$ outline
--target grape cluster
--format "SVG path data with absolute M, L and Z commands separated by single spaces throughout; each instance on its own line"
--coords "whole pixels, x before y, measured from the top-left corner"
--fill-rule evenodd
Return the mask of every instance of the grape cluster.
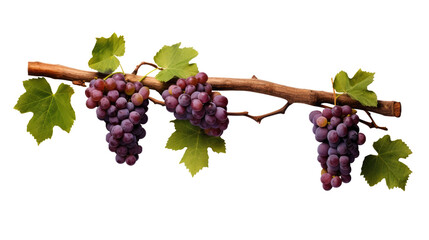
M 96 108 L 96 115 L 98 119 L 105 122 L 108 132 L 105 139 L 108 143 L 109 150 L 116 153 L 116 161 L 121 164 L 125 162 L 129 165 L 134 165 L 142 151 L 142 147 L 137 142 L 146 136 L 146 132 L 141 124 L 145 124 L 148 120 L 146 113 L 148 109 L 149 88 L 145 87 L 141 82 L 126 82 L 123 74 L 118 73 L 105 80 L 101 79 L 92 80 L 85 93 L 88 98 L 86 102 L 86 106 L 91 109 Z
M 165 101 L 166 108 L 169 112 L 173 112 L 176 119 L 183 120 L 189 120 L 192 125 L 198 126 L 203 129 L 208 136 L 220 136 L 228 126 L 229 122 L 226 111 L 228 102 L 227 98 L 218 92 L 213 92 L 212 87 L 208 82 L 207 84 L 208 76 L 203 72 L 199 72 L 199 73 L 186 79 L 179 78 L 174 85 L 170 85 L 168 89 L 163 91 L 162 97 Z
M 319 154 L 317 158 L 323 168 L 321 178 L 324 190 L 329 190 L 333 187 L 339 187 L 343 182 L 347 183 L 351 181 L 351 164 L 359 155 L 358 145 L 363 145 L 366 139 L 364 134 L 359 132 L 359 128 L 357 124 L 359 123 L 359 117 L 351 107 L 347 105 L 341 106 L 336 105 L 332 109 L 326 108 L 321 111 L 316 110 L 309 113 L 309 118 L 313 125 L 313 131 L 315 138 L 320 144 L 317 150 Z

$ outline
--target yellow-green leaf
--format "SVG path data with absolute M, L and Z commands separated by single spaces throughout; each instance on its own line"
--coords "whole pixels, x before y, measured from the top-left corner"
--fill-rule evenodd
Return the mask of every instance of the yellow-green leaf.
M 191 48 L 179 48 L 181 43 L 178 43 L 171 46 L 165 46 L 160 50 L 157 53 L 154 58 L 155 63 L 159 66 L 163 68 L 155 77 L 158 81 L 164 82 L 168 81 L 174 77 L 185 78 L 198 74 L 198 66 L 194 63 L 190 64 L 189 61 L 196 57 L 198 53 L 195 49 Z
M 206 135 L 202 129 L 189 123 L 189 121 L 185 120 L 175 120 L 171 122 L 173 122 L 175 126 L 176 131 L 171 135 L 166 144 L 166 148 L 174 150 L 180 150 L 186 147 L 186 150 L 180 162 L 185 164 L 192 176 L 193 176 L 198 172 L 204 167 L 208 167 L 208 160 L 209 158 L 207 149 L 210 147 L 214 152 L 221 153 L 221 152 L 226 153 L 225 142 L 222 138 L 210 136 Z
M 347 74 L 343 71 L 339 72 L 336 76 L 334 82 L 334 89 L 338 92 L 346 93 L 352 98 L 358 101 L 365 106 L 370 106 L 377 107 L 377 97 L 374 92 L 367 89 L 368 85 L 372 83 L 374 77 L 374 73 L 366 72 L 359 69 L 354 76 L 350 79 Z
M 117 69 L 120 63 L 116 56 L 123 56 L 125 51 L 125 42 L 123 36 L 118 36 L 114 33 L 108 38 L 103 38 L 105 37 L 98 38 L 92 52 L 92 57 L 88 63 L 89 67 L 99 72 L 107 74 L 111 73 Z
M 396 187 L 398 187 L 404 190 L 409 176 L 412 172 L 405 164 L 399 161 L 399 158 L 407 158 L 412 153 L 408 146 L 400 139 L 392 141 L 389 135 L 385 135 L 373 144 L 374 149 L 377 151 L 378 155 L 369 155 L 365 157 L 362 167 L 361 173 L 371 187 L 384 179 L 389 189 Z
M 55 94 L 53 94 L 50 86 L 45 78 L 35 78 L 23 82 L 26 92 L 20 96 L 17 103 L 14 108 L 22 113 L 33 112 L 33 116 L 30 120 L 27 126 L 27 131 L 34 136 L 38 144 L 39 144 L 46 139 L 51 138 L 53 133 L 53 127 L 58 126 L 66 132 L 70 132 L 70 131 L 75 119 L 75 113 L 70 103 L 71 96 L 74 92 L 70 86 L 63 83 L 59 86 Z

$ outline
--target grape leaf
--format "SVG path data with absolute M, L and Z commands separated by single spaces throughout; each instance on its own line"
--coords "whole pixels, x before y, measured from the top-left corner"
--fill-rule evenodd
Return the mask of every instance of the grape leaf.
M 405 190 L 405 186 L 409 176 L 412 172 L 405 164 L 399 161 L 399 158 L 407 158 L 412 153 L 408 146 L 400 139 L 393 141 L 392 142 L 389 135 L 385 135 L 373 144 L 374 149 L 377 151 L 378 155 L 369 155 L 365 157 L 360 174 L 363 175 L 370 186 L 373 186 L 379 182 L 384 178 L 386 179 L 386 183 L 389 189 L 396 187 L 398 187 Z
M 175 120 L 171 122 L 173 122 L 176 130 L 169 138 L 166 145 L 166 148 L 174 150 L 180 150 L 184 148 L 187 148 L 180 162 L 185 164 L 192 176 L 193 176 L 198 172 L 204 167 L 208 167 L 208 160 L 209 158 L 207 150 L 210 147 L 214 152 L 219 153 L 226 153 L 225 142 L 222 138 L 218 137 L 209 136 L 205 134 L 203 130 L 197 126 L 193 126 L 186 120 Z
M 185 78 L 198 74 L 198 66 L 194 63 L 190 64 L 189 61 L 196 57 L 198 54 L 198 52 L 192 48 L 179 48 L 181 43 L 178 43 L 171 46 L 165 46 L 157 52 L 157 53 L 154 57 L 154 61 L 158 66 L 163 68 L 155 77 L 158 81 L 164 82 L 168 81 L 174 77 Z
M 51 138 L 53 133 L 53 126 L 58 126 L 66 132 L 70 132 L 72 126 L 75 119 L 75 113 L 70 103 L 71 96 L 74 92 L 72 88 L 68 85 L 61 83 L 54 95 L 52 92 L 51 87 L 45 78 L 34 78 L 23 82 L 26 92 L 20 96 L 17 103 L 14 108 L 22 113 L 33 112 L 33 116 L 30 120 L 27 126 L 27 130 L 36 140 L 38 144 L 39 144 L 46 139 Z
M 334 89 L 338 92 L 346 93 L 353 99 L 359 101 L 362 105 L 366 106 L 370 106 L 377 107 L 377 97 L 374 92 L 367 89 L 368 85 L 372 83 L 374 77 L 374 73 L 366 72 L 359 69 L 354 76 L 350 79 L 347 74 L 343 71 L 339 72 L 335 77 L 334 84 Z
M 92 57 L 88 63 L 89 67 L 99 72 L 107 74 L 111 73 L 116 70 L 120 63 L 116 56 L 123 56 L 125 52 L 125 42 L 123 36 L 118 36 L 114 33 L 108 38 L 100 37 L 102 38 L 97 38 L 96 43 L 92 51 Z

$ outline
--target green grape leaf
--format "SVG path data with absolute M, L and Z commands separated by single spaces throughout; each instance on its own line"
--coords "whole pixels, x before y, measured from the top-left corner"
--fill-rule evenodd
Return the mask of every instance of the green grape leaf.
M 96 43 L 92 51 L 92 57 L 88 63 L 89 67 L 99 72 L 107 74 L 111 73 L 116 70 L 120 63 L 117 56 L 123 56 L 125 52 L 125 41 L 123 36 L 118 36 L 114 33 L 108 38 L 100 37 L 102 38 L 97 38 Z
M 47 139 L 52 137 L 54 125 L 58 126 L 66 132 L 70 132 L 70 131 L 75 119 L 75 113 L 70 103 L 71 95 L 75 92 L 68 84 L 61 83 L 54 95 L 52 92 L 51 87 L 45 78 L 35 78 L 24 81 L 23 84 L 26 92 L 20 96 L 17 103 L 14 108 L 22 113 L 33 112 L 33 116 L 30 120 L 27 126 L 27 130 L 36 140 L 38 144 Z
M 405 164 L 399 161 L 399 158 L 407 158 L 412 153 L 408 146 L 400 139 L 392 141 L 389 135 L 385 135 L 373 144 L 374 149 L 377 151 L 378 155 L 369 155 L 365 157 L 362 167 L 361 173 L 364 177 L 370 186 L 373 186 L 379 182 L 384 178 L 386 179 L 386 183 L 389 189 L 396 187 L 398 187 L 405 191 L 405 186 L 409 176 L 412 172 Z
M 209 158 L 207 149 L 210 147 L 215 153 L 226 153 L 225 142 L 221 137 L 215 137 L 206 135 L 202 129 L 189 123 L 189 121 L 185 120 L 173 120 L 174 125 L 176 130 L 169 138 L 166 145 L 166 149 L 179 150 L 187 148 L 180 162 L 185 164 L 192 176 L 193 176 L 198 172 L 204 167 L 208 167 L 208 161 Z
M 195 49 L 191 48 L 179 48 L 181 43 L 178 43 L 171 46 L 165 46 L 157 52 L 157 53 L 154 57 L 154 61 L 158 66 L 163 68 L 155 77 L 158 81 L 164 82 L 168 81 L 174 77 L 185 78 L 198 74 L 198 66 L 194 63 L 190 64 L 189 62 L 199 54 Z
M 374 73 L 366 72 L 359 69 L 354 76 L 350 79 L 347 74 L 343 71 L 339 72 L 335 77 L 334 84 L 334 89 L 338 92 L 346 93 L 353 99 L 359 101 L 362 105 L 376 107 L 377 105 L 377 97 L 374 92 L 367 89 L 368 85 L 372 83 L 374 78 Z

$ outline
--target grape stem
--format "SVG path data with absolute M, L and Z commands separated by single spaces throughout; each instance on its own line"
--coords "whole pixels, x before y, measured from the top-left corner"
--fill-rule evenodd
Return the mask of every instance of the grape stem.
M 262 119 L 264 119 L 264 118 L 278 114 L 284 114 L 289 106 L 293 104 L 292 102 L 287 102 L 284 106 L 279 109 L 269 113 L 257 116 L 250 115 L 247 111 L 241 112 L 228 112 L 227 114 L 230 116 L 245 116 L 250 118 L 254 120 L 258 123 L 261 123 Z
M 302 103 L 320 107 L 323 103 L 333 104 L 335 97 L 329 92 L 295 88 L 259 79 L 252 78 L 248 79 L 236 78 L 214 77 L 209 77 L 208 81 L 212 86 L 214 90 L 223 90 L 246 91 L 264 94 L 281 98 L 286 100 L 291 103 Z M 107 75 L 96 72 L 80 70 L 60 65 L 50 64 L 38 62 L 28 62 L 28 74 L 34 76 L 42 76 L 71 81 L 83 81 L 88 82 L 95 78 L 102 78 Z M 380 114 L 386 116 L 391 116 L 400 117 L 401 113 L 401 103 L 394 101 L 385 101 L 379 100 L 377 107 L 370 107 L 364 106 L 357 101 L 345 94 L 338 97 L 336 103 L 342 105 L 348 105 L 356 109 L 361 109 L 366 111 Z M 157 91 L 161 94 L 163 90 L 167 89 L 174 82 L 161 82 L 152 77 L 147 76 L 142 82 L 145 86 Z M 135 82 L 140 80 L 143 77 L 133 74 L 125 74 L 126 80 Z
M 360 123 L 361 122 L 366 125 L 370 128 L 372 128 L 381 129 L 386 131 L 389 129 L 386 127 L 382 127 L 377 125 L 371 115 L 369 111 L 365 110 L 364 110 L 367 114 L 369 117 L 371 121 L 372 122 L 370 122 L 360 119 Z
M 148 65 L 159 70 L 163 70 L 163 68 L 157 66 L 156 64 L 148 62 L 142 61 L 144 62 L 142 62 L 136 66 L 136 67 L 132 73 L 132 74 L 137 75 L 139 68 L 143 65 Z
M 164 106 L 165 106 L 165 102 L 154 98 L 152 97 L 147 98 L 155 104 L 158 104 Z

